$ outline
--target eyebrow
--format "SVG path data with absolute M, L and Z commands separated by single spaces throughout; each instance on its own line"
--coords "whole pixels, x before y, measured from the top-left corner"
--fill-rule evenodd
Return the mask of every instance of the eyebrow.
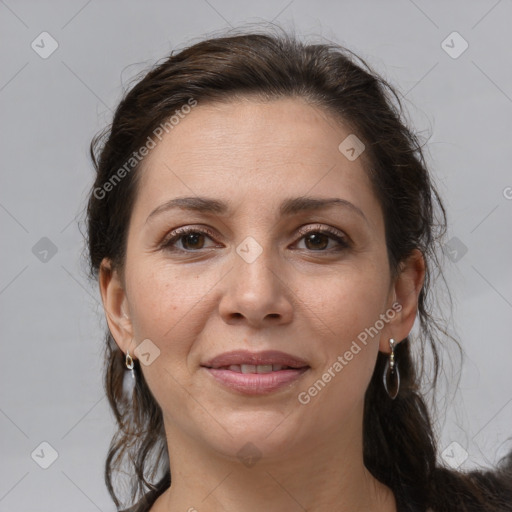
M 325 198 L 306 196 L 285 199 L 280 206 L 280 216 L 289 216 L 303 212 L 317 210 L 322 210 L 338 206 L 348 208 L 368 222 L 366 217 L 361 209 L 346 199 L 338 198 Z M 220 215 L 227 215 L 229 212 L 229 207 L 227 203 L 216 199 L 205 197 L 196 196 L 192 197 L 180 197 L 172 199 L 155 208 L 149 215 L 146 222 L 159 214 L 175 209 L 179 209 L 204 213 L 210 213 Z

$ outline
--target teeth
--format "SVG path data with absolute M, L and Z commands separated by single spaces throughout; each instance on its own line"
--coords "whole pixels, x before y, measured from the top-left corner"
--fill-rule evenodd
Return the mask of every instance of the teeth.
M 279 371 L 283 369 L 288 367 L 278 364 L 257 365 L 245 364 L 240 365 L 231 365 L 226 368 L 229 370 L 235 372 L 247 374 L 261 374 L 270 373 L 273 371 Z
M 245 374 L 252 373 L 256 373 L 256 370 L 257 366 L 255 365 L 242 364 L 241 366 L 240 364 L 241 370 L 241 372 Z
M 269 373 L 273 371 L 273 365 L 258 365 L 256 368 L 257 373 L 260 374 L 265 373 Z
M 240 371 L 241 373 L 248 374 L 250 373 L 255 374 L 255 373 L 262 374 L 270 373 L 273 371 L 278 371 L 282 369 L 282 365 L 273 365 L 269 364 L 265 365 L 257 365 L 244 364 L 240 365 L 232 365 L 228 368 L 233 371 Z

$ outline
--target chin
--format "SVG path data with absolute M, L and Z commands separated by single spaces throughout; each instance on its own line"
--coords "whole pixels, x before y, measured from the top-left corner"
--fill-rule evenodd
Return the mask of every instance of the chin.
M 278 455 L 282 455 L 286 448 L 292 449 L 299 442 L 298 429 L 292 414 L 288 415 L 281 410 L 266 410 L 261 406 L 257 410 L 247 411 L 236 411 L 229 415 L 220 416 L 216 418 L 220 425 L 216 421 L 215 434 L 210 423 L 208 432 L 202 433 L 214 449 L 228 457 L 259 456 L 272 457 Z

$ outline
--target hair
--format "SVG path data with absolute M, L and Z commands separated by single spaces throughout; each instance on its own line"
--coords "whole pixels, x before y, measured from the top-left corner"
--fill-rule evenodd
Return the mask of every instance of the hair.
M 383 211 L 386 241 L 391 275 L 398 275 L 403 262 L 417 249 L 423 254 L 426 266 L 425 281 L 418 299 L 418 333 L 401 341 L 394 350 L 401 377 L 400 392 L 394 401 L 386 394 L 382 382 L 387 355 L 379 352 L 371 381 L 366 391 L 363 425 L 363 452 L 365 465 L 375 478 L 391 488 L 399 505 L 411 511 L 499 511 L 512 510 L 512 453 L 491 470 L 456 471 L 441 465 L 436 458 L 437 448 L 431 419 L 421 388 L 425 376 L 423 358 L 426 347 L 432 355 L 432 370 L 429 383 L 435 388 L 440 366 L 439 345 L 449 335 L 435 316 L 431 288 L 433 278 L 439 275 L 439 247 L 446 230 L 446 212 L 427 168 L 419 137 L 402 121 L 403 107 L 398 92 L 362 59 L 346 48 L 335 44 L 306 44 L 288 33 L 252 32 L 220 35 L 203 40 L 169 56 L 154 66 L 126 93 L 116 109 L 111 125 L 93 139 L 90 153 L 97 172 L 87 206 L 87 237 L 91 277 L 97 280 L 102 259 L 107 258 L 122 275 L 130 216 L 137 192 L 139 160 L 126 169 L 126 163 L 157 131 L 159 126 L 169 126 L 169 118 L 193 100 L 201 104 L 251 97 L 266 101 L 284 98 L 299 98 L 321 108 L 349 128 L 365 145 L 363 162 Z M 110 494 L 117 507 L 121 506 L 113 475 L 126 465 L 132 503 L 138 495 L 144 496 L 141 502 L 150 505 L 172 484 L 161 410 L 144 379 L 139 361 L 135 361 L 136 383 L 132 399 L 123 395 L 124 355 L 107 329 L 106 337 L 104 385 L 118 428 L 111 442 L 105 466 L 105 480 Z M 419 357 L 414 358 L 412 348 L 418 349 Z

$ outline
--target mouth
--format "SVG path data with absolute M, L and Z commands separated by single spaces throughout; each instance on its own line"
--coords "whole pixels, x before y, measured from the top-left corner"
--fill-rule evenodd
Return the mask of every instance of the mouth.
M 299 369 L 309 366 L 307 362 L 301 358 L 279 351 L 273 351 L 251 352 L 244 350 L 227 352 L 219 355 L 202 364 L 204 367 L 216 369 L 230 369 L 244 373 L 268 373 L 271 371 L 277 371 L 288 368 L 295 369 Z
M 214 369 L 228 370 L 234 372 L 246 374 L 267 374 L 273 372 L 287 370 L 296 370 L 301 368 L 296 368 L 284 365 L 278 364 L 252 365 L 254 364 L 233 364 L 228 366 L 224 366 Z
M 218 383 L 238 393 L 249 395 L 259 395 L 271 393 L 294 385 L 310 367 L 303 359 L 279 351 L 268 351 L 256 353 L 245 351 L 235 351 L 222 354 L 201 365 L 214 379 Z

